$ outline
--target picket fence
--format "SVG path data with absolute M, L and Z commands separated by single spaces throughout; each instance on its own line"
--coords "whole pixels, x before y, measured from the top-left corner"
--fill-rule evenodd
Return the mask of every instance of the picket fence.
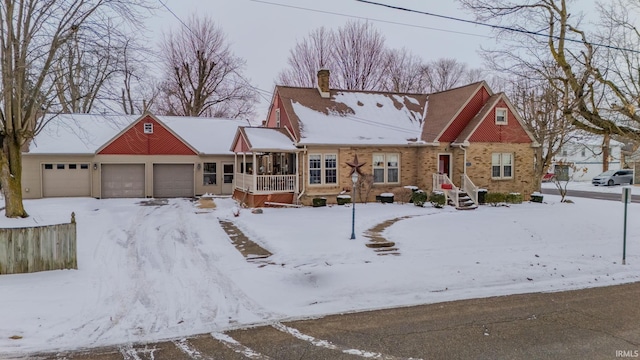
M 66 224 L 21 228 L 6 228 L 0 229 L 0 275 L 9 274 L 28 273 L 42 271 L 64 269 L 77 269 L 76 227 L 75 214 L 71 213 L 71 223 Z

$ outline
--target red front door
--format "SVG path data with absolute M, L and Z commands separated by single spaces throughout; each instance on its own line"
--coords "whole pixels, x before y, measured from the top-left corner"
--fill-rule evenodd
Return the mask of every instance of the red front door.
M 438 169 L 438 173 L 447 175 L 450 179 L 451 178 L 450 167 L 451 158 L 451 154 L 439 154 Z

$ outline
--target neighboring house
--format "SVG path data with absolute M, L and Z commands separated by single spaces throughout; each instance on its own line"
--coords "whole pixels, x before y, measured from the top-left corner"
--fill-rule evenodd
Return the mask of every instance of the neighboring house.
M 326 197 L 329 202 L 335 202 L 338 194 L 352 187 L 348 163 L 357 155 L 360 162 L 367 163 L 360 169 L 374 177 L 369 202 L 377 195 L 411 185 L 429 191 L 443 189 L 455 199 L 458 188 L 467 191 L 475 201 L 478 187 L 498 192 L 521 192 L 526 199 L 533 190 L 533 173 L 534 147 L 538 146 L 504 93 L 494 94 L 484 81 L 433 94 L 409 94 L 329 89 L 329 72 L 321 69 L 318 73 L 318 89 L 276 86 L 267 120 L 261 128 L 240 127 L 230 148 L 236 153 L 237 170 L 234 197 L 250 206 L 262 206 L 266 202 L 297 203 L 310 204 L 313 197 Z
M 43 130 L 31 141 L 23 153 L 23 170 L 22 174 L 23 194 L 25 198 L 59 197 L 134 198 L 157 197 L 189 197 L 206 193 L 219 194 L 231 194 L 233 190 L 234 156 L 229 147 L 237 128 L 244 123 L 237 120 L 186 117 L 155 116 L 151 114 L 114 116 L 108 115 L 60 114 L 49 118 Z
M 573 181 L 590 181 L 595 177 L 603 172 L 602 141 L 592 141 L 586 140 L 582 142 L 573 142 L 567 143 L 561 148 L 553 159 L 552 165 L 550 171 L 555 174 L 558 179 L 565 181 L 570 179 Z M 611 139 L 609 153 L 609 170 L 617 170 L 622 168 L 622 149 L 624 144 Z

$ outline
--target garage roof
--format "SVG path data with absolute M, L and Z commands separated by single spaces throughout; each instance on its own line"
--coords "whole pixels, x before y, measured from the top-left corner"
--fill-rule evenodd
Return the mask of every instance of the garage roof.
M 94 154 L 102 147 L 117 136 L 131 125 L 148 115 L 106 115 L 84 114 L 60 114 L 49 116 L 43 129 L 31 142 L 26 152 L 32 154 Z M 169 116 L 153 116 L 159 121 L 200 153 L 209 154 L 231 154 L 230 147 L 238 126 L 246 125 L 246 121 L 229 119 Z

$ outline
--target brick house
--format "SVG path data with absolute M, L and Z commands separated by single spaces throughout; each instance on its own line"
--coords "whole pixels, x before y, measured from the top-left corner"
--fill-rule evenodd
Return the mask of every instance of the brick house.
M 239 127 L 230 149 L 236 154 L 235 198 L 251 206 L 262 206 L 266 202 L 310 204 L 313 197 L 323 197 L 334 203 L 338 194 L 352 187 L 348 162 L 356 156 L 363 163 L 362 172 L 373 175 L 373 186 L 368 201 L 372 201 L 374 196 L 410 185 L 429 191 L 440 189 L 457 202 L 459 192 L 465 191 L 476 203 L 478 187 L 497 192 L 519 192 L 527 199 L 533 190 L 534 147 L 539 146 L 504 93 L 494 94 L 484 81 L 433 94 L 413 94 L 329 89 L 329 70 L 319 70 L 317 88 L 276 86 L 267 119 L 261 127 Z

